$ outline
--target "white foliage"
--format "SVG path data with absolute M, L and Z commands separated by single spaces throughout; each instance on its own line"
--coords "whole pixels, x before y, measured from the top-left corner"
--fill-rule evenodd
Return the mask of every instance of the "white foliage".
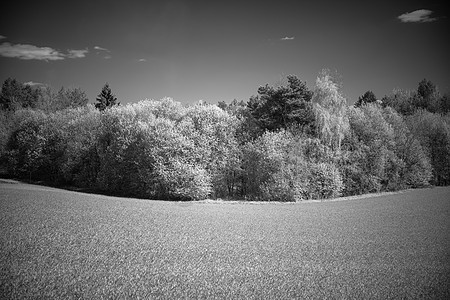
M 319 136 L 325 144 L 334 149 L 340 149 L 341 145 L 341 142 L 349 128 L 349 124 L 347 114 L 347 105 L 345 97 L 343 97 L 339 90 L 339 86 L 328 73 L 324 72 L 317 78 L 314 93 L 312 100 L 314 104 L 317 126 L 319 130 Z

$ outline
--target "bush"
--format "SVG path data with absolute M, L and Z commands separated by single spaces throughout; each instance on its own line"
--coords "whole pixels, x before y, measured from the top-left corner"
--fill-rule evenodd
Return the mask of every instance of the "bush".
M 332 164 L 328 163 L 317 163 L 319 164 L 312 163 L 309 167 L 309 182 L 307 191 L 309 199 L 326 199 L 339 197 L 344 187 L 341 176 L 338 169 Z
M 300 174 L 295 166 L 290 162 L 294 158 L 289 158 L 288 154 L 289 148 L 292 144 L 293 140 L 293 136 L 283 130 L 278 132 L 267 132 L 253 142 L 250 142 L 243 146 L 243 163 L 245 190 L 247 197 L 251 200 L 269 201 L 273 200 L 278 201 L 296 201 L 297 197 L 301 197 L 299 182 L 302 181 L 295 177 Z M 295 156 L 299 161 L 298 166 L 302 165 L 302 160 Z

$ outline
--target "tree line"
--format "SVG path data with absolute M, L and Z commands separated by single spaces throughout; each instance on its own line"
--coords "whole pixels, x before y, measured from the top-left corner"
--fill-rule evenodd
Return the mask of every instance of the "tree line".
M 10 176 L 23 179 L 40 180 L 60 186 L 70 185 L 118 195 L 155 199 L 194 200 L 209 198 L 225 198 L 267 201 L 299 201 L 309 199 L 320 199 L 433 185 L 450 185 L 450 124 L 448 95 L 441 96 L 436 86 L 428 80 L 420 81 L 417 91 L 396 91 L 378 100 L 370 90 L 361 96 L 354 106 L 349 106 L 341 91 L 341 84 L 327 71 L 321 71 L 312 90 L 296 76 L 290 75 L 282 83 L 272 86 L 267 84 L 258 88 L 256 94 L 247 101 L 220 102 L 216 105 L 201 103 L 186 106 L 167 97 L 159 101 L 147 100 L 121 106 L 107 83 L 93 105 L 89 105 L 84 93 L 78 89 L 62 89 L 56 93 L 46 88 L 38 90 L 9 78 L 2 86 L 0 123 L 1 135 L 0 162 Z

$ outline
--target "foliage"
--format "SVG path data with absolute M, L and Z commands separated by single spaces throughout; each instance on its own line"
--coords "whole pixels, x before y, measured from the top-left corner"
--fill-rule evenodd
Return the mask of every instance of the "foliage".
M 3 83 L 0 96 L 0 109 L 7 110 L 15 110 L 21 108 L 31 108 L 35 107 L 38 100 L 39 94 L 39 89 L 33 89 L 30 85 L 24 84 L 16 80 L 17 79 L 7 78 Z
M 96 101 L 99 103 L 95 103 L 95 106 L 98 110 L 102 111 L 108 108 L 110 108 L 116 105 L 117 105 L 121 104 L 117 102 L 117 100 L 116 96 L 112 93 L 111 88 L 110 88 L 108 83 L 106 83 L 102 89 L 101 93 L 97 96 Z
M 382 100 L 384 106 L 389 106 L 393 108 L 402 115 L 409 116 L 420 110 L 426 110 L 433 113 L 439 113 L 444 114 L 450 111 L 450 103 L 448 99 L 448 94 L 443 95 L 441 96 L 436 85 L 429 80 L 423 79 L 419 84 L 417 90 L 412 92 L 399 90 L 394 90 L 393 94 L 389 96 L 385 96 Z
M 50 87 L 46 87 L 41 89 L 38 101 L 36 105 L 36 108 L 43 110 L 47 112 L 54 112 L 65 109 L 70 108 L 74 108 L 86 106 L 89 100 L 88 99 L 86 93 L 79 88 L 67 88 L 62 87 L 58 92 L 54 92 Z
M 310 139 L 298 138 L 286 131 L 266 132 L 256 140 L 247 144 L 244 149 L 243 167 L 245 176 L 245 189 L 247 198 L 264 201 L 296 201 L 308 199 L 325 199 L 339 196 L 343 188 L 342 180 L 339 171 L 332 162 L 318 162 L 314 160 L 322 155 L 312 154 L 310 146 L 315 142 Z
M 421 147 L 409 131 L 401 116 L 392 109 L 388 108 L 384 109 L 376 104 L 369 104 L 356 108 L 350 109 L 349 119 L 351 132 L 344 143 L 347 151 L 341 162 L 347 194 L 373 192 L 389 190 L 397 190 L 409 186 L 414 187 L 427 185 L 430 178 L 430 167 L 429 162 Z
M 58 110 L 62 110 L 68 108 L 74 108 L 87 105 L 88 99 L 85 92 L 78 88 L 67 88 L 62 87 L 58 92 L 54 92 L 51 87 L 40 84 L 31 85 L 26 83 L 25 84 L 18 81 L 15 79 L 9 78 L 4 81 L 2 88 L 2 91 L 0 95 L 0 109 L 7 111 L 13 111 L 24 108 L 28 108 L 39 109 L 48 112 L 54 112 Z
M 311 99 L 313 93 L 307 88 L 306 83 L 302 81 L 294 75 L 289 75 L 287 78 L 287 84 L 276 87 L 272 87 L 267 84 L 258 88 L 258 96 L 252 96 L 248 103 L 249 110 L 259 127 L 263 130 L 275 131 L 281 129 L 286 129 L 294 125 L 299 125 L 307 131 L 314 121 L 314 115 L 312 110 Z
M 407 123 L 413 135 L 417 138 L 421 145 L 425 150 L 430 160 L 433 169 L 432 182 L 437 185 L 446 185 L 450 184 L 450 124 L 448 121 L 448 115 L 447 116 L 432 113 L 424 110 L 419 110 L 414 115 L 407 117 Z
M 320 76 L 316 79 L 316 86 L 312 100 L 314 104 L 315 119 L 316 119 L 317 134 L 319 137 L 325 144 L 333 149 L 341 149 L 341 142 L 349 127 L 348 122 L 346 100 L 341 94 L 339 90 L 339 86 L 330 75 L 328 71 L 324 70 Z
M 19 110 L 14 116 L 13 125 L 15 129 L 12 133 L 8 141 L 6 150 L 7 152 L 8 166 L 10 174 L 30 179 L 37 178 L 37 173 L 40 173 L 43 161 L 46 138 L 44 134 L 44 127 L 46 123 L 46 117 L 42 112 L 30 110 Z
M 97 149 L 99 137 L 101 132 L 101 124 L 100 113 L 91 105 L 87 105 L 89 106 L 66 110 L 60 114 L 61 117 L 65 116 L 66 124 L 63 128 L 66 132 L 66 139 L 65 158 L 60 167 L 62 175 L 65 181 L 72 183 L 80 187 L 93 188 L 97 187 L 97 175 L 99 171 L 100 165 L 99 157 Z
M 386 121 L 393 129 L 393 151 L 398 158 L 404 163 L 403 170 L 401 171 L 402 181 L 397 183 L 399 189 L 405 186 L 410 187 L 419 187 L 428 185 L 431 179 L 431 169 L 430 161 L 421 145 L 411 132 L 403 118 L 396 111 L 391 108 L 383 109 L 383 116 Z
M 288 76 L 286 84 L 275 87 L 262 86 L 248 103 L 235 100 L 229 104 L 222 102 L 218 106 L 201 103 L 185 106 L 167 97 L 159 101 L 147 100 L 122 106 L 111 104 L 117 101 L 106 84 L 97 105 L 87 105 L 86 94 L 79 89 L 60 89 L 57 93 L 48 88 L 40 88 L 37 102 L 27 100 L 20 93 L 29 93 L 29 89 L 10 78 L 5 84 L 0 113 L 0 168 L 6 165 L 11 176 L 33 180 L 39 180 L 58 185 L 68 184 L 112 194 L 154 199 L 198 200 L 208 198 L 235 198 L 266 201 L 298 201 L 308 199 L 326 199 L 341 196 L 425 186 L 431 183 L 439 185 L 450 184 L 450 114 L 432 113 L 446 106 L 436 87 L 427 80 L 420 82 L 417 92 L 398 91 L 381 103 L 366 93 L 360 102 L 364 104 L 348 107 L 339 83 L 327 70 L 319 74 L 313 94 L 296 76 Z
M 295 165 L 288 162 L 293 159 L 288 156 L 287 152 L 292 142 L 292 136 L 284 130 L 279 132 L 266 132 L 256 140 L 247 144 L 243 148 L 243 165 L 245 188 L 245 193 L 248 198 L 254 200 L 268 201 L 272 200 L 279 201 L 294 201 L 302 198 L 302 193 L 301 174 L 300 169 L 303 162 L 300 158 Z M 306 177 L 302 180 L 306 181 Z
M 359 107 L 362 105 L 369 103 L 373 103 L 377 101 L 375 94 L 371 91 L 366 91 L 362 96 L 358 98 L 357 102 L 355 103 L 355 107 Z
M 344 186 L 343 185 L 342 178 L 338 169 L 334 164 L 321 162 L 322 163 L 310 164 L 310 175 L 308 187 L 308 199 L 322 199 L 335 198 L 340 196 Z
M 9 117 L 9 113 L 6 111 L 0 110 L 0 167 L 3 163 L 2 156 L 3 156 L 5 151 L 7 142 L 11 128 L 11 122 Z
M 383 97 L 381 101 L 384 107 L 391 107 L 396 110 L 400 114 L 405 116 L 413 114 L 415 110 L 414 100 L 416 96 L 416 93 L 399 89 L 395 89 L 391 95 Z
M 432 112 L 436 112 L 439 108 L 437 103 L 440 96 L 434 83 L 427 79 L 423 79 L 418 85 L 417 94 L 417 103 L 416 105 L 417 109 L 423 109 L 428 110 Z
M 236 138 L 241 146 L 248 141 L 255 139 L 263 133 L 263 130 L 259 126 L 257 122 L 246 103 L 243 101 L 237 101 L 235 98 L 229 105 L 223 101 L 218 103 L 218 106 L 229 114 L 237 118 Z

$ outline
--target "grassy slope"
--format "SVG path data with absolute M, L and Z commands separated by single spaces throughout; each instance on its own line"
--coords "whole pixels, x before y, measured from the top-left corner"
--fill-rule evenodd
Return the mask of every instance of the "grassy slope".
M 0 183 L 0 298 L 146 298 L 150 296 L 166 298 L 289 298 L 400 298 L 450 298 L 450 202 L 448 198 L 450 188 L 440 188 L 408 191 L 398 194 L 348 201 L 289 204 L 236 204 L 184 203 L 137 200 L 86 194 L 30 185 Z

